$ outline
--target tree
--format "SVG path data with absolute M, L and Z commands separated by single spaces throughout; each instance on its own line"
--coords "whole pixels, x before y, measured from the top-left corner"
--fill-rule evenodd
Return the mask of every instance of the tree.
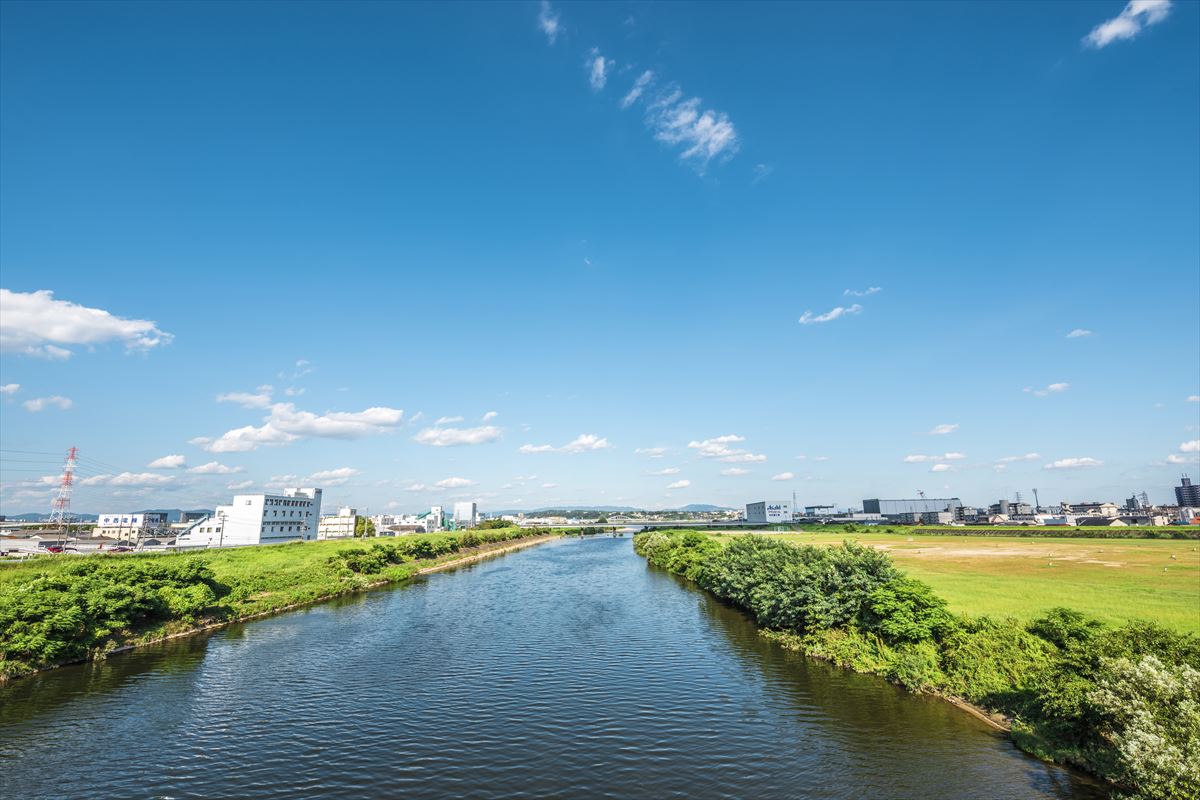
M 369 518 L 362 516 L 356 516 L 354 537 L 372 537 L 376 535 L 376 530 L 374 522 Z

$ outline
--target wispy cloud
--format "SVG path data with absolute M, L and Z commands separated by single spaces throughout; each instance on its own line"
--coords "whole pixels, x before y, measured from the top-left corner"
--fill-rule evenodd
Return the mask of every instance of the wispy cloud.
M 33 398 L 24 402 L 23 405 L 26 410 L 33 413 L 41 412 L 47 408 L 55 407 L 61 410 L 67 410 L 71 409 L 73 405 L 73 401 L 66 397 L 59 395 L 51 395 L 53 396 Z
M 793 472 L 782 472 L 775 475 L 770 479 L 773 481 L 786 481 L 793 480 L 795 476 Z
M 1081 328 L 1077 328 L 1070 331 L 1066 336 L 1068 339 L 1089 337 L 1093 335 L 1093 331 Z
M 758 163 L 753 168 L 753 175 L 751 180 L 751 184 L 757 184 L 765 180 L 774 172 L 775 168 L 774 164 Z
M 1075 457 L 1060 459 L 1044 465 L 1044 469 L 1050 470 L 1059 469 L 1076 469 L 1103 466 L 1103 461 L 1088 457 Z
M 646 122 L 655 139 L 673 147 L 681 147 L 680 159 L 703 173 L 713 159 L 724 161 L 732 157 L 740 147 L 740 141 L 734 124 L 724 112 L 702 108 L 700 98 L 696 97 L 685 99 L 681 89 L 673 85 L 666 88 L 647 104 Z
M 681 489 L 689 487 L 691 484 L 690 480 L 683 479 L 670 483 L 667 487 L 668 490 Z
M 933 464 L 930 470 L 931 473 L 941 473 L 955 471 L 955 467 L 949 464 L 943 463 Z
M 232 491 L 237 491 L 249 488 L 254 485 L 254 480 L 247 480 L 227 484 L 226 489 Z
M 83 479 L 79 483 L 84 486 L 105 486 L 122 487 L 161 486 L 173 483 L 176 477 L 152 473 L 141 473 L 124 472 L 117 474 L 102 474 Z
M 951 424 L 947 423 L 935 425 L 931 430 L 927 432 L 927 435 L 946 435 L 956 432 L 960 427 L 960 425 L 956 423 Z
M 550 45 L 555 44 L 560 30 L 560 17 L 558 13 L 552 9 L 551 4 L 545 0 L 541 0 L 539 8 L 538 25 L 541 31 L 545 34 Z
M 1105 21 L 1096 26 L 1083 40 L 1085 45 L 1098 49 L 1105 47 L 1115 41 L 1135 38 L 1145 28 L 1163 21 L 1168 15 L 1172 5 L 1170 0 L 1130 0 L 1118 16 Z
M 482 416 L 481 420 L 484 424 L 498 417 L 498 412 L 494 411 L 488 411 Z
M 223 402 L 234 403 L 245 408 L 267 408 L 271 403 L 270 387 L 259 387 L 259 390 L 253 393 L 247 392 L 233 392 L 218 394 L 216 398 L 217 402 Z
M 838 306 L 823 314 L 815 315 L 809 310 L 805 311 L 798 320 L 799 323 L 805 325 L 823 323 L 835 320 L 847 315 L 856 315 L 862 311 L 862 306 L 856 303 L 846 307 Z
M 420 444 L 437 447 L 478 445 L 493 441 L 499 438 L 502 432 L 500 428 L 494 426 L 487 425 L 477 427 L 460 429 L 451 427 L 433 427 L 422 429 L 413 439 Z
M 460 477 L 451 477 L 440 480 L 435 483 L 436 487 L 445 489 L 462 488 L 475 485 L 475 481 Z
M 862 297 L 870 296 L 882 291 L 881 287 L 872 286 L 862 290 L 845 289 L 843 293 L 845 296 Z
M 612 446 L 606 438 L 600 437 L 594 434 L 581 434 L 573 440 L 559 447 L 547 444 L 539 445 L 526 444 L 517 449 L 519 453 L 528 454 L 535 454 L 555 452 L 568 453 L 580 453 L 608 449 Z
M 637 448 L 634 452 L 639 455 L 643 455 L 649 458 L 663 458 L 668 449 L 664 447 L 651 447 L 649 448 Z
M 1031 387 L 1025 387 L 1022 392 L 1034 394 L 1034 396 L 1043 397 L 1050 395 L 1064 392 L 1069 388 L 1070 384 L 1065 382 L 1052 383 L 1041 389 L 1035 389 Z
M 752 471 L 747 469 L 738 467 L 732 467 L 723 469 L 719 472 L 722 476 L 733 477 L 742 476 L 750 473 Z
M 212 461 L 207 463 L 190 468 L 186 471 L 193 474 L 215 474 L 222 475 L 239 473 L 245 470 L 243 467 L 231 467 L 216 461 Z M 159 462 L 152 462 L 152 467 Z
M 657 476 L 665 476 L 677 474 L 680 472 L 680 468 L 671 467 L 647 472 L 648 475 Z
M 637 101 L 644 93 L 646 89 L 652 82 L 654 78 L 654 73 L 650 70 L 646 70 L 639 75 L 630 89 L 623 97 L 620 103 L 621 109 L 627 109 Z
M 12 395 L 18 392 L 20 388 L 20 384 L 16 383 L 10 383 L 8 384 L 0 385 L 0 395 Z
M 434 425 L 439 426 L 462 422 L 465 419 L 461 416 L 443 416 L 435 420 Z
M 54 299 L 52 290 L 42 290 L 26 293 L 0 289 L 0 351 L 53 359 L 68 359 L 73 353 L 66 345 L 95 345 L 111 341 L 120 341 L 128 351 L 145 351 L 171 342 L 173 335 L 157 329 L 155 322 L 117 317 L 105 310 Z
M 1186 402 L 1195 403 L 1200 403 L 1200 395 L 1190 395 L 1186 398 Z
M 922 463 L 957 460 L 962 460 L 966 458 L 965 454 L 958 452 L 950 452 L 939 455 L 934 455 L 914 454 L 906 456 L 903 460 L 906 463 Z
M 601 91 L 605 86 L 609 75 L 614 65 L 613 61 L 605 58 L 597 48 L 592 48 L 585 63 L 588 74 L 589 84 L 594 91 Z
M 1003 457 L 997 460 L 997 464 L 1005 464 L 1026 461 L 1034 461 L 1041 458 L 1040 454 L 1036 452 L 1032 452 L 1022 455 Z

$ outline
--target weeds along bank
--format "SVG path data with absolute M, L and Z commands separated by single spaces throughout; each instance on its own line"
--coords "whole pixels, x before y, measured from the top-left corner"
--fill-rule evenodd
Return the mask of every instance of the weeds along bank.
M 1126 796 L 1169 800 L 1200 797 L 1200 639 L 1144 621 L 1110 628 L 1077 612 L 1058 608 L 1031 622 L 952 614 L 928 585 L 901 574 L 887 554 L 849 542 L 833 547 L 797 546 L 762 536 L 737 537 L 725 545 L 696 531 L 641 533 L 634 538 L 634 549 L 655 565 L 688 578 L 720 598 L 751 613 L 770 637 L 789 647 L 859 671 L 882 675 L 910 689 L 951 695 L 1011 718 L 1013 739 L 1036 756 L 1079 766 L 1114 783 Z
M 513 528 L 366 540 L 343 540 L 173 553 L 75 557 L 49 556 L 18 564 L 0 565 L 0 680 L 20 676 L 46 667 L 100 657 L 116 649 L 362 589 L 373 585 L 404 580 L 423 568 L 473 552 L 501 547 L 505 542 L 549 534 L 549 530 Z

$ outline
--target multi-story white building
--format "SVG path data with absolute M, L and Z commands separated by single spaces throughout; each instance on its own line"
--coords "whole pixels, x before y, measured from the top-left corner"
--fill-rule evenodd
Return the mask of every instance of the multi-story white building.
M 746 504 L 745 518 L 747 522 L 763 524 L 792 523 L 792 507 L 790 501 L 763 501 Z
M 168 528 L 167 514 L 155 512 L 145 513 L 108 513 L 99 515 L 93 533 L 96 537 L 111 537 L 119 539 L 136 539 Z
M 337 515 L 320 516 L 317 532 L 317 539 L 321 540 L 354 537 L 358 517 L 356 508 L 343 506 L 339 508 Z
M 280 494 L 260 494 L 236 495 L 230 505 L 218 506 L 214 514 L 199 521 L 177 539 L 177 547 L 209 547 L 272 544 L 299 540 L 312 541 L 317 539 L 322 490 L 314 488 L 287 488 Z
M 454 506 L 454 520 L 456 529 L 462 529 L 474 527 L 476 523 L 477 506 L 475 502 L 456 502 Z

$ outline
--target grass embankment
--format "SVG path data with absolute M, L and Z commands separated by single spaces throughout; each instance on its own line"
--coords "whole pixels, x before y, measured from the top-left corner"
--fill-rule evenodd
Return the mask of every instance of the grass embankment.
M 836 533 L 827 530 L 792 534 L 776 534 L 771 537 L 798 544 L 839 545 L 846 537 L 888 553 L 905 572 L 930 584 L 955 613 L 1014 617 L 1028 622 L 1059 606 L 1067 606 L 1113 625 L 1141 619 L 1150 620 L 1175 630 L 1200 634 L 1200 543 L 1194 540 L 1021 537 L 876 532 Z M 718 536 L 724 542 L 742 533 Z
M 888 553 L 848 541 L 838 546 L 795 545 L 777 536 L 741 535 L 722 540 L 693 531 L 642 533 L 634 538 L 635 549 L 652 563 L 688 578 L 718 597 L 751 613 L 769 636 L 785 646 L 863 672 L 879 674 L 910 689 L 956 697 L 1008 717 L 1016 744 L 1040 757 L 1080 766 L 1114 783 L 1123 792 L 1138 798 L 1184 799 L 1200 797 L 1200 639 L 1144 620 L 1113 627 L 1077 611 L 1058 607 L 1033 620 L 956 614 L 929 584 L 900 572 Z
M 399 582 L 430 566 L 504 546 L 511 541 L 550 534 L 549 530 L 517 528 L 359 540 L 341 540 L 171 553 L 41 557 L 25 562 L 0 565 L 0 681 L 49 667 L 104 656 L 120 648 L 280 610 L 384 583 Z

